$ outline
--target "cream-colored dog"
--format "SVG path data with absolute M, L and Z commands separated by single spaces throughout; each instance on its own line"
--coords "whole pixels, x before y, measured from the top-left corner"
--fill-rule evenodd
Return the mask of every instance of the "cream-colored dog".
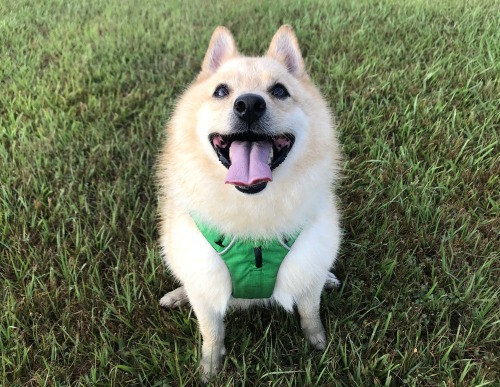
M 333 187 L 339 168 L 340 155 L 332 116 L 322 96 L 309 79 L 293 29 L 286 24 L 277 31 L 264 58 L 240 56 L 230 31 L 219 26 L 213 34 L 198 77 L 183 94 L 167 127 L 167 141 L 159 161 L 158 176 L 160 188 L 160 243 L 166 264 L 183 286 L 166 294 L 159 302 L 163 307 L 176 307 L 189 301 L 198 319 L 203 339 L 201 365 L 204 381 L 219 369 L 225 351 L 223 318 L 228 307 L 276 303 L 291 312 L 296 304 L 305 336 L 317 349 L 324 349 L 327 342 L 324 328 L 319 317 L 320 295 L 324 286 L 334 286 L 339 283 L 330 270 L 335 261 L 341 235 Z

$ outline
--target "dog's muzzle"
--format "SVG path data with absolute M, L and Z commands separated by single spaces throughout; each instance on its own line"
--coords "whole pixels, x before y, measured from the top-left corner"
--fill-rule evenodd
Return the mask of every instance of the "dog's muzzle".
M 240 192 L 251 194 L 260 192 L 266 187 L 268 182 L 272 181 L 272 171 L 280 165 L 286 158 L 292 148 L 295 141 L 294 135 L 287 133 L 275 135 L 266 135 L 257 133 L 250 131 L 231 134 L 225 134 L 213 133 L 209 136 L 209 140 L 212 145 L 221 163 L 229 170 L 226 178 L 225 183 L 234 185 Z

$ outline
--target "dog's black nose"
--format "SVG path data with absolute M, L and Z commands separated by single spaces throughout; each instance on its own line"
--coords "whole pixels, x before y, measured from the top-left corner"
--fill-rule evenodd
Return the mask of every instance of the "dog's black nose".
M 265 114 L 266 108 L 266 103 L 264 99 L 260 96 L 255 94 L 248 93 L 240 96 L 236 99 L 234 103 L 233 110 L 237 117 L 238 117 L 244 121 L 248 124 L 250 124 L 257 120 Z

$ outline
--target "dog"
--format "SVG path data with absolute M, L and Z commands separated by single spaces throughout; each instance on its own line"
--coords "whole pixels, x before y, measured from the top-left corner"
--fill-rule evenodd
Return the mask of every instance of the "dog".
M 327 345 L 326 333 L 319 316 L 320 297 L 323 287 L 335 287 L 340 283 L 330 271 L 336 259 L 341 238 L 340 216 L 333 187 L 340 173 L 341 156 L 333 117 L 325 100 L 309 78 L 294 30 L 286 24 L 275 33 L 265 57 L 247 57 L 240 54 L 229 30 L 218 26 L 212 36 L 199 74 L 178 100 L 175 110 L 166 127 L 166 142 L 160 154 L 157 171 L 159 186 L 159 243 L 165 264 L 182 285 L 161 298 L 160 305 L 167 308 L 177 307 L 189 302 L 198 320 L 202 338 L 201 371 L 205 382 L 220 369 L 222 359 L 225 354 L 223 318 L 228 308 L 277 303 L 289 312 L 297 307 L 303 332 L 310 343 L 321 351 Z

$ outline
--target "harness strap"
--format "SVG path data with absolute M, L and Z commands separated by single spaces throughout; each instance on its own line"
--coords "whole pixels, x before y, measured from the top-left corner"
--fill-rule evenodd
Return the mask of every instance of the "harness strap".
M 257 299 L 271 297 L 273 292 L 279 268 L 293 244 L 300 234 L 300 230 L 289 236 L 257 241 L 246 239 L 239 239 L 234 236 L 222 235 L 219 230 L 201 221 L 193 216 L 193 220 L 204 237 L 225 262 L 231 275 L 232 285 L 232 294 L 234 298 Z

